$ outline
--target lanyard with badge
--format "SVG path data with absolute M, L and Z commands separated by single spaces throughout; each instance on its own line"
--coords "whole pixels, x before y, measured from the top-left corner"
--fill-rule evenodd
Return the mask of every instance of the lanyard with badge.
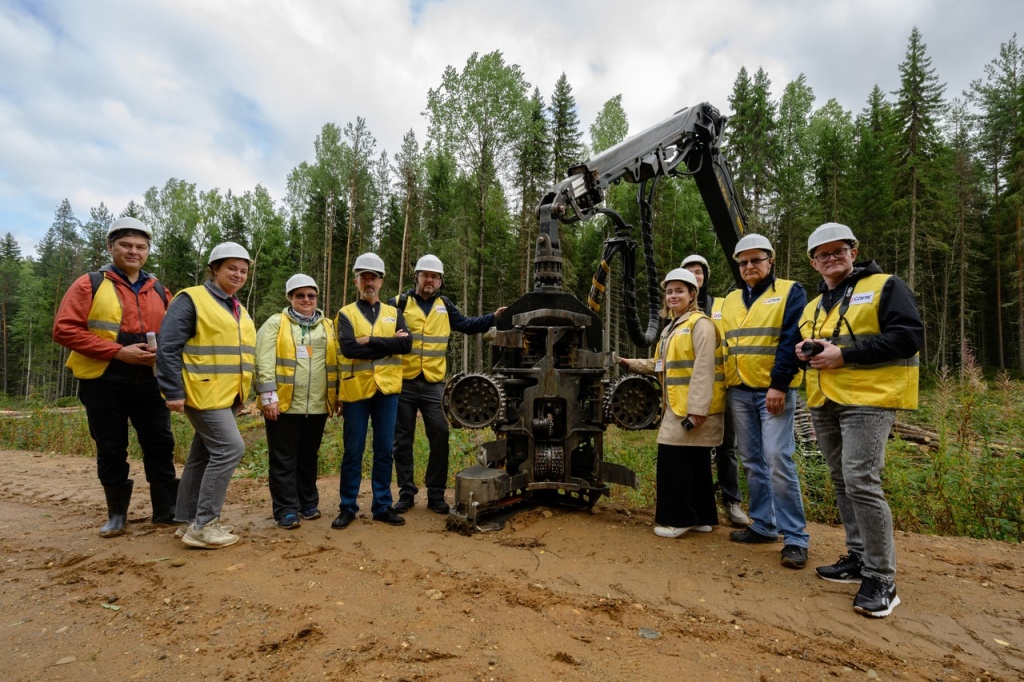
M 300 324 L 301 334 L 301 341 L 296 350 L 296 358 L 300 360 L 312 358 L 312 338 L 307 343 L 307 335 L 312 327 L 308 325 Z

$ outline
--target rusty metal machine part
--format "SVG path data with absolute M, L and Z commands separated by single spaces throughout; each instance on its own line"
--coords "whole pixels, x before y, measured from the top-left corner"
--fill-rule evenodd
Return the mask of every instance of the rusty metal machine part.
M 481 374 L 458 374 L 448 381 L 442 399 L 442 407 L 447 419 L 453 426 L 474 429 L 486 428 L 491 425 L 504 413 L 505 401 L 501 386 L 491 377 Z
M 660 385 L 653 377 L 631 374 L 622 377 L 614 383 L 607 392 L 605 403 L 605 420 L 625 430 L 640 430 L 649 428 L 660 422 L 663 404 Z

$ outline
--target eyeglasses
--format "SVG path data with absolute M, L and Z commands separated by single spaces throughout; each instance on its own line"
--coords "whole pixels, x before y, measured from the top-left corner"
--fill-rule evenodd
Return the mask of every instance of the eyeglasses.
M 813 259 L 822 264 L 827 263 L 831 257 L 838 260 L 844 257 L 845 255 L 850 249 L 849 247 L 843 247 L 832 252 L 824 253 L 820 253 L 813 256 Z
M 737 261 L 738 266 L 741 268 L 747 267 L 749 265 L 755 266 L 759 265 L 764 262 L 770 260 L 769 258 L 764 257 L 760 258 L 755 258 L 748 260 L 743 260 Z
M 316 293 L 297 293 L 293 294 L 294 298 L 302 300 L 316 300 L 318 296 Z

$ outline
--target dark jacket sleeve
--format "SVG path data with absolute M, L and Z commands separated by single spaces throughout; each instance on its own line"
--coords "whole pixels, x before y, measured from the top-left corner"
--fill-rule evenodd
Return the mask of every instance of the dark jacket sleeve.
M 771 372 L 770 388 L 784 391 L 788 389 L 794 377 L 800 369 L 800 364 L 795 353 L 796 344 L 803 339 L 798 325 L 807 302 L 806 292 L 802 284 L 794 283 L 791 288 L 787 299 L 780 336 L 780 343 L 776 350 L 775 364 Z
M 158 345 L 156 359 L 158 385 L 166 400 L 178 400 L 186 398 L 182 373 L 182 352 L 187 341 L 195 335 L 197 317 L 194 303 L 188 294 L 179 294 L 173 298 L 164 317 L 158 337 Z
M 494 325 L 495 316 L 493 312 L 474 317 L 468 317 L 462 314 L 451 301 L 446 298 L 445 301 L 450 323 L 451 329 L 466 334 L 476 334 L 484 332 Z
M 878 312 L 879 318 L 880 334 L 869 339 L 859 340 L 852 346 L 843 350 L 844 363 L 875 364 L 900 359 L 910 358 L 924 346 L 924 328 L 913 292 L 905 282 L 896 276 L 891 276 L 886 282 L 882 289 Z

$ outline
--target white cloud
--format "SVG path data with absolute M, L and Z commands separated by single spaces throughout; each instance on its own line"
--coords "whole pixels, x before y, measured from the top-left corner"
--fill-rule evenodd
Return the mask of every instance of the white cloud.
M 560 73 L 567 73 L 585 132 L 605 101 L 621 92 L 633 133 L 657 122 L 681 107 L 708 100 L 724 111 L 739 67 L 767 70 L 777 98 L 787 82 L 804 72 L 821 105 L 831 97 L 857 113 L 875 84 L 888 92 L 898 88 L 898 71 L 912 26 L 919 26 L 948 98 L 959 96 L 1024 21 L 1024 3 L 940 0 L 795 2 L 743 0 L 703 3 L 674 0 L 628 3 L 599 0 L 489 2 L 472 0 L 386 1 L 270 0 L 46 1 L 0 0 L 0 232 L 13 231 L 28 250 L 51 223 L 55 207 L 66 196 L 80 218 L 102 200 L 113 211 L 172 177 L 240 193 L 261 183 L 280 201 L 289 170 L 313 155 L 313 140 L 326 121 L 342 125 L 364 116 L 380 151 L 396 152 L 410 127 L 424 142 L 426 97 L 449 64 L 460 70 L 471 53 L 500 50 L 548 100 Z

